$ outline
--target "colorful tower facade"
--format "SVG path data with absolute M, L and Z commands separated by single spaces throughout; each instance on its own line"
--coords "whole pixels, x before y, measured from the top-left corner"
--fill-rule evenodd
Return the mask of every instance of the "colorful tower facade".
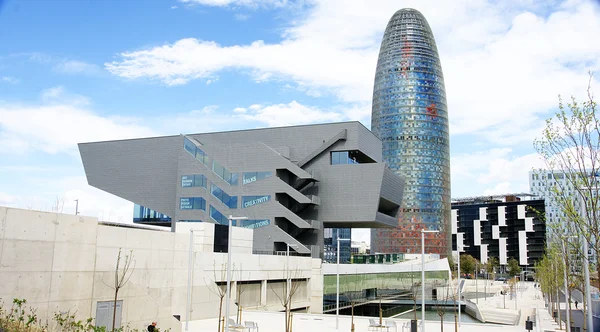
M 371 131 L 383 141 L 383 161 L 398 174 L 405 177 L 406 183 L 398 226 L 394 229 L 371 229 L 371 251 L 381 253 L 421 253 L 421 229 L 439 230 L 440 233 L 426 234 L 425 246 L 427 253 L 438 253 L 445 256 L 450 251 L 451 235 L 449 231 L 451 207 L 450 181 L 449 125 L 443 74 L 433 34 L 426 19 L 419 11 L 412 9 L 401 9 L 394 14 L 388 23 L 381 44 L 375 78 L 372 107 Z

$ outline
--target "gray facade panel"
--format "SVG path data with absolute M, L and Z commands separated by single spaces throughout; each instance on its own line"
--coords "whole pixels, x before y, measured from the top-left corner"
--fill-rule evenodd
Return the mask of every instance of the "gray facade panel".
M 385 198 L 387 208 L 401 204 L 403 181 L 381 164 L 381 143 L 359 122 L 263 129 L 136 140 L 81 144 L 80 149 L 89 184 L 170 216 L 174 221 L 191 220 L 217 222 L 210 217 L 210 206 L 214 207 L 224 216 L 245 216 L 251 219 L 270 220 L 270 225 L 254 229 L 254 249 L 258 252 L 285 250 L 286 244 L 296 244 L 298 252 L 321 256 L 323 245 L 323 227 L 391 227 L 398 216 L 379 213 L 381 197 Z M 355 151 L 365 154 L 375 162 L 359 164 L 331 165 L 331 151 Z M 205 201 L 205 210 L 180 209 L 181 197 L 202 197 Z M 215 161 L 237 176 L 238 184 L 230 184 L 212 170 Z M 234 209 L 229 207 L 210 191 L 213 183 L 229 196 L 238 198 Z M 206 188 L 195 186 L 182 186 L 182 176 L 203 175 L 206 180 Z M 270 172 L 271 176 L 243 184 L 243 172 Z M 191 150 L 202 150 L 208 157 L 202 162 L 183 147 L 188 137 Z M 261 196 L 261 201 L 255 205 L 242 207 L 243 196 Z M 302 159 L 309 160 L 301 169 L 297 163 Z M 270 196 L 269 200 L 262 201 L 264 196 Z
M 155 138 L 102 142 L 90 143 L 80 143 L 79 148 L 88 183 L 95 187 L 144 206 L 150 206 L 156 211 L 171 216 L 175 214 L 175 185 L 177 170 L 177 164 L 172 161 L 177 159 L 181 140 L 180 136 L 156 137 Z

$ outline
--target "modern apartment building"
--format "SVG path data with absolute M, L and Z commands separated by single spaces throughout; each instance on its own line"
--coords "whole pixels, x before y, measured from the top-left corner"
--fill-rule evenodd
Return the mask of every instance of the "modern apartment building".
M 285 252 L 288 248 L 293 252 L 323 258 L 324 242 L 323 228 L 375 228 L 396 226 L 404 187 L 404 180 L 386 167 L 382 160 L 382 142 L 358 121 L 327 124 L 170 136 L 78 144 L 89 184 L 139 205 L 138 221 L 167 223 L 182 222 L 208 222 L 227 225 L 229 216 L 248 218 L 234 222 L 234 226 L 254 228 L 254 252 L 261 253 Z
M 407 179 L 399 221 L 395 229 L 373 229 L 371 236 L 371 250 L 375 253 L 421 253 L 420 229 L 440 230 L 439 234 L 429 234 L 425 244 L 427 253 L 449 254 L 451 240 L 449 231 L 451 199 L 450 192 L 450 169 L 448 113 L 442 68 L 432 30 L 424 16 L 418 10 L 407 8 L 396 12 L 388 22 L 382 41 L 377 64 L 373 93 L 371 130 L 383 143 L 383 161 L 396 173 Z
M 504 201 L 483 196 L 472 200 L 452 202 L 452 226 L 453 250 L 458 250 L 462 253 L 467 253 L 485 264 L 490 257 L 496 257 L 501 265 L 506 265 L 510 258 L 514 258 L 523 266 L 533 267 L 536 261 L 542 258 L 545 251 L 546 225 L 543 218 L 545 206 L 544 200 L 521 200 L 514 196 L 508 196 Z

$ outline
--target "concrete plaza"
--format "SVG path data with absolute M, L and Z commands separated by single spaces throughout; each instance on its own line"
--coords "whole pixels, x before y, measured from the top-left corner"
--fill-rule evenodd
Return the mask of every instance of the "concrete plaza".
M 520 312 L 519 320 L 517 325 L 506 325 L 475 323 L 461 323 L 457 330 L 468 332 L 480 332 L 483 327 L 487 332 L 494 331 L 526 331 L 525 322 L 528 315 L 533 319 L 536 312 L 534 331 L 539 332 L 558 329 L 558 324 L 554 323 L 544 304 L 540 290 L 534 287 L 534 282 L 520 282 L 516 305 Z M 351 316 L 339 316 L 339 328 L 336 329 L 336 315 L 303 314 L 299 313 L 293 315 L 293 332 L 324 332 L 351 331 Z M 260 332 L 279 332 L 284 331 L 284 314 L 280 312 L 244 311 L 241 321 L 252 321 L 258 324 Z M 495 293 L 486 299 L 480 298 L 478 306 L 480 310 L 495 311 L 501 314 L 505 310 L 513 312 L 515 307 L 515 299 L 506 298 L 506 309 L 504 309 L 504 296 L 499 293 L 503 284 L 499 282 L 489 282 L 488 294 L 495 290 Z M 217 331 L 217 318 L 189 322 L 188 330 L 196 332 Z M 369 319 L 374 319 L 378 322 L 379 318 L 367 317 L 354 317 L 355 332 L 372 331 L 369 327 Z M 383 319 L 394 321 L 397 326 L 396 330 L 392 328 L 388 331 L 396 331 L 408 332 L 410 321 L 406 319 Z M 447 313 L 444 317 L 443 331 L 455 331 L 454 315 Z M 427 321 L 425 325 L 426 331 L 441 331 L 440 321 Z M 475 285 L 475 280 L 468 280 L 464 288 L 469 288 Z M 480 279 L 478 288 L 484 289 L 484 281 Z M 185 331 L 185 322 L 182 322 L 182 330 Z M 387 331 L 384 327 L 383 331 Z

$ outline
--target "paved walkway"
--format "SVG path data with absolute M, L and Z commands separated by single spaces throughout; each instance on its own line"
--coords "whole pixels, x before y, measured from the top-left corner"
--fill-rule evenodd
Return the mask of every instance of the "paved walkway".
M 521 282 L 516 303 L 517 308 L 523 313 L 518 325 L 511 326 L 491 324 L 469 323 L 461 323 L 457 330 L 467 332 L 481 332 L 484 327 L 486 332 L 503 331 L 510 332 L 524 332 L 526 316 L 532 314 L 536 308 L 539 315 L 538 325 L 534 328 L 534 332 L 543 332 L 547 330 L 553 331 L 558 329 L 558 324 L 554 323 L 546 309 L 540 291 L 533 287 L 534 282 Z M 339 328 L 336 330 L 336 315 L 302 314 L 294 314 L 293 321 L 293 332 L 330 332 L 345 331 L 350 332 L 351 317 L 339 315 Z M 243 315 L 243 320 L 257 322 L 261 332 L 280 332 L 285 331 L 284 314 L 277 312 L 245 311 Z M 494 282 L 497 287 L 497 293 L 485 300 L 479 299 L 479 308 L 501 310 L 504 305 L 504 298 L 498 293 L 502 287 L 502 282 Z M 189 331 L 200 332 L 217 330 L 217 318 L 190 322 Z M 355 332 L 369 332 L 369 317 L 355 317 Z M 443 328 L 447 332 L 455 331 L 454 316 L 447 313 L 444 317 L 445 322 Z M 427 332 L 440 331 L 442 326 L 439 321 L 427 321 L 425 327 Z M 397 330 L 392 329 L 388 331 L 409 331 L 409 329 L 402 329 L 411 321 L 404 319 L 392 319 L 397 325 Z M 515 300 L 506 296 L 506 307 L 515 310 Z M 185 323 L 182 323 L 182 331 L 185 331 Z

